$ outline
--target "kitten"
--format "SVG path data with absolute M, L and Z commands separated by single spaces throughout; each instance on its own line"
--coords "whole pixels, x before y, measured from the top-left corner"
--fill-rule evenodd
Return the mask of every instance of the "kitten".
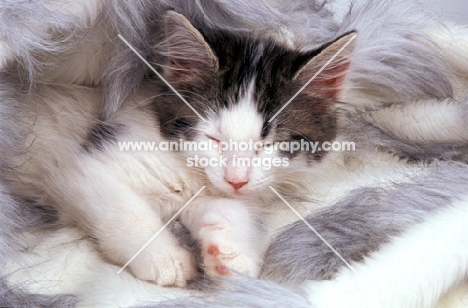
M 159 79 L 145 82 L 136 94 L 125 101 L 116 113 L 104 122 L 100 121 L 102 94 L 100 89 L 69 85 L 38 85 L 37 95 L 29 118 L 34 130 L 28 141 L 28 154 L 14 158 L 13 163 L 19 166 L 13 188 L 15 192 L 33 200 L 57 207 L 64 223 L 76 223 L 89 232 L 105 258 L 122 266 L 205 184 L 209 188 L 200 196 L 196 197 L 179 216 L 181 221 L 201 246 L 204 270 L 210 275 L 232 275 L 238 272 L 254 276 L 259 274 L 264 245 L 260 226 L 262 209 L 255 197 L 269 196 L 269 185 L 280 186 L 291 181 L 291 174 L 319 163 L 325 152 L 295 151 L 268 152 L 264 149 L 242 151 L 238 149 L 176 152 L 124 151 L 119 147 L 124 142 L 159 142 L 184 140 L 197 142 L 260 141 L 264 143 L 284 141 L 313 141 L 319 144 L 334 140 L 338 125 L 334 108 L 349 65 L 353 44 L 346 45 L 355 34 L 347 34 L 315 50 L 299 51 L 265 38 L 210 28 L 196 29 L 185 16 L 169 11 L 165 17 L 166 39 L 156 49 L 166 60 L 161 66 L 164 76 L 207 122 L 202 120 Z M 129 265 L 129 269 L 137 278 L 153 281 L 161 285 L 183 286 L 197 275 L 195 257 L 165 228 Z M 229 165 L 235 157 L 264 160 L 276 158 L 289 163 L 287 167 L 269 168 Z M 227 166 L 189 167 L 187 163 L 195 155 L 228 160 Z M 271 117 L 319 71 L 341 48 L 345 49 L 270 123 Z

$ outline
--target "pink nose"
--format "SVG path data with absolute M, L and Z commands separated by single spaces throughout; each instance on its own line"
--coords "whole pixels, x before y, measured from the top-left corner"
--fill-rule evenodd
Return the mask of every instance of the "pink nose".
M 240 189 L 241 188 L 249 182 L 233 182 L 227 181 L 227 183 L 228 183 L 236 190 Z

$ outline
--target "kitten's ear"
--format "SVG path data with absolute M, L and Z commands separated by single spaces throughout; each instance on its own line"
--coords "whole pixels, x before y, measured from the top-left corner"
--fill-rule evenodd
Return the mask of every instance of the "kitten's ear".
M 202 78 L 207 77 L 207 74 L 215 74 L 218 69 L 218 60 L 211 48 L 205 40 L 202 35 L 189 21 L 186 17 L 173 11 L 166 13 L 165 20 L 166 42 L 167 58 L 168 62 L 165 68 L 165 74 L 168 79 L 181 79 L 178 81 L 189 81 L 195 78 Z
M 314 52 L 315 55 L 294 75 L 293 79 L 303 85 L 307 84 L 315 75 L 315 78 L 308 84 L 304 90 L 312 95 L 335 99 L 338 98 L 342 90 L 343 83 L 350 65 L 350 57 L 354 50 L 355 46 L 355 42 L 356 32 L 352 32 L 342 36 L 335 41 L 324 46 L 318 49 L 319 53 Z

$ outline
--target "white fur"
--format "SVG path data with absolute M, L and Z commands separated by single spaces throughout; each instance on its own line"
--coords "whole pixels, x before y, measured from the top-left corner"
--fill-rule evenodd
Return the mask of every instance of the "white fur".
M 366 116 L 369 122 L 381 128 L 386 132 L 398 138 L 408 141 L 420 143 L 435 142 L 449 142 L 460 143 L 468 141 L 467 116 L 467 104 L 465 96 L 468 92 L 468 58 L 467 54 L 468 42 L 465 38 L 468 33 L 467 27 L 451 25 L 450 27 L 441 26 L 425 30 L 437 44 L 446 61 L 452 66 L 456 77 L 452 81 L 455 88 L 454 99 L 438 100 L 434 99 L 424 100 L 403 104 L 395 104 L 388 107 L 368 112 Z
M 59 209 L 62 221 L 69 223 L 76 223 L 97 239 L 98 247 L 107 259 L 119 265 L 125 264 L 164 224 L 203 185 L 203 177 L 198 170 L 185 166 L 183 156 L 169 152 L 125 152 L 120 150 L 118 144 L 106 145 L 105 150 L 88 153 L 80 146 L 85 142 L 87 133 L 96 123 L 100 98 L 100 90 L 76 86 L 45 86 L 41 88 L 42 97 L 35 102 L 36 107 L 31 114 L 31 122 L 34 132 L 30 137 L 28 155 L 16 158 L 15 163 L 22 166 L 18 169 L 18 178 L 15 188 L 17 192 L 37 200 L 45 199 Z M 253 245 L 259 239 L 254 224 L 255 212 L 241 202 L 211 197 L 195 201 L 191 208 L 182 216 L 182 220 L 195 238 L 199 240 L 204 250 L 204 263 L 209 274 L 226 274 L 225 270 L 216 272 L 216 266 L 221 266 L 250 275 L 259 274 L 262 245 Z M 196 268 L 194 256 L 179 244 L 169 230 L 165 230 L 129 264 L 129 268 L 135 276 L 141 279 L 154 281 L 160 285 L 184 286 L 187 281 L 195 278 Z M 144 89 L 142 94 L 131 99 L 117 112 L 113 120 L 126 125 L 119 137 L 119 141 L 163 141 L 152 115 L 146 109 L 139 107 L 147 104 L 149 95 Z M 216 256 L 207 253 L 207 249 L 212 246 L 220 253 Z
M 274 168 L 267 170 L 261 166 L 244 166 L 233 162 L 238 158 L 246 158 L 251 162 L 253 158 L 260 159 L 278 157 L 276 153 L 267 154 L 263 151 L 256 152 L 253 147 L 243 151 L 235 145 L 221 152 L 219 146 L 209 153 L 203 153 L 203 155 L 216 158 L 221 157 L 226 159 L 226 166 L 210 166 L 204 169 L 207 175 L 215 187 L 227 194 L 235 196 L 240 195 L 257 195 L 267 188 L 273 179 Z M 263 119 L 256 109 L 254 99 L 255 84 L 252 82 L 244 93 L 240 93 L 240 100 L 231 108 L 223 110 L 219 115 L 214 114 L 208 119 L 208 123 L 201 123 L 197 129 L 200 132 L 199 141 L 208 138 L 205 136 L 211 136 L 222 142 L 231 143 L 231 141 L 238 144 L 242 142 L 253 142 L 260 141 L 263 122 Z M 239 189 L 232 187 L 228 182 L 247 182 L 244 186 Z
M 468 282 L 466 280 L 455 286 L 442 296 L 436 306 L 436 308 L 449 308 L 454 307 L 459 308 L 468 307 Z
M 84 142 L 87 131 L 92 126 L 95 104 L 100 98 L 98 90 L 69 86 L 62 88 L 44 88 L 43 93 L 47 98 L 37 103 L 37 117 L 32 113 L 34 132 L 31 137 L 30 156 L 20 158 L 23 166 L 18 170 L 19 178 L 16 188 L 24 194 L 36 199 L 46 198 L 60 210 L 62 220 L 78 224 L 98 239 L 99 250 L 110 260 L 123 266 L 164 224 L 163 220 L 169 219 L 197 189 L 197 177 L 183 172 L 177 157 L 167 153 L 128 153 L 120 151 L 117 145 L 108 147 L 105 151 L 88 154 L 79 146 Z M 171 233 L 165 229 L 130 265 L 132 272 L 138 277 L 145 280 L 154 280 L 163 285 L 183 285 L 195 275 L 194 257 L 179 245 Z M 117 117 L 132 125 L 127 135 L 134 140 L 162 140 L 152 121 L 134 106 L 129 106 L 121 111 Z M 183 193 L 176 193 L 175 182 L 184 187 Z
M 231 270 L 253 276 L 258 276 L 261 266 L 261 260 L 262 254 L 265 248 L 265 239 L 260 238 L 259 227 L 254 223 L 255 207 L 252 211 L 245 202 L 228 199 L 212 199 L 200 198 L 182 213 L 182 222 L 189 229 L 191 233 L 200 243 L 206 273 L 213 275 L 218 275 L 226 270 Z
M 77 34 L 73 38 L 76 42 L 72 47 L 59 55 L 54 55 L 48 60 L 54 64 L 54 66 L 46 68 L 41 76 L 44 81 L 55 83 L 68 84 L 76 84 L 89 86 L 93 86 L 97 84 L 101 75 L 104 62 L 108 59 L 112 45 L 108 38 L 116 35 L 113 33 L 109 33 L 109 29 L 105 29 L 98 19 L 103 14 L 104 2 L 100 0 L 71 1 L 67 0 L 52 0 L 45 3 L 46 7 L 56 13 L 65 15 L 75 22 Z
M 67 0 L 49 0 L 44 2 L 36 1 L 32 6 L 42 10 L 40 14 L 47 12 L 49 18 L 41 19 L 34 15 L 34 11 L 25 11 L 25 24 L 13 25 L 14 28 L 18 27 L 18 35 L 22 35 L 21 31 L 26 32 L 19 42 L 23 39 L 23 46 L 10 42 L 13 38 L 8 36 L 0 41 L 0 70 L 15 60 L 22 61 L 21 57 L 24 56 L 22 48 L 31 48 L 25 54 L 34 51 L 35 55 L 29 55 L 25 60 L 30 63 L 25 64 L 26 68 L 31 69 L 27 67 L 33 62 L 36 67 L 37 73 L 42 73 L 41 78 L 50 82 L 67 83 L 73 83 L 85 85 L 93 85 L 97 83 L 100 76 L 103 58 L 107 58 L 110 46 L 109 42 L 104 43 L 104 36 L 111 33 L 102 33 L 102 25 L 96 26 L 98 19 L 102 12 L 104 2 L 100 0 L 71 1 Z M 55 33 L 60 33 L 60 38 L 53 37 Z M 48 49 L 41 53 L 40 47 Z M 56 46 L 52 47 L 55 39 Z M 16 13 L 13 6 L 12 13 Z M 20 27 L 25 27 L 22 31 Z
M 8 63 L 10 61 L 14 58 L 14 53 L 5 42 L 0 42 L 0 69 L 3 69 Z
M 466 225 L 468 218 L 468 195 L 460 200 L 454 202 L 452 206 L 432 215 L 423 223 L 408 230 L 401 236 L 366 259 L 364 263 L 353 264 L 356 274 L 347 268 L 342 269 L 333 281 L 311 282 L 307 283 L 304 289 L 308 291 L 310 302 L 317 308 L 334 307 L 351 307 L 414 308 L 433 307 L 441 296 L 455 284 L 462 281 L 468 273 L 468 235 Z
M 43 81 L 62 84 L 75 84 L 89 86 L 94 86 L 98 84 L 104 63 L 108 58 L 112 45 L 108 40 L 100 25 L 98 25 L 82 32 L 80 42 L 58 56 L 54 55 L 48 60 L 55 65 L 45 68 L 41 77 Z
M 334 204 L 343 198 L 354 189 L 361 187 L 386 187 L 396 183 L 409 181 L 415 176 L 424 174 L 424 167 L 417 165 L 412 166 L 404 164 L 393 155 L 381 153 L 368 153 L 366 157 L 347 153 L 335 152 L 327 155 L 322 162 L 309 169 L 305 169 L 291 173 L 291 177 L 296 177 L 301 179 L 300 185 L 292 185 L 287 179 L 280 183 L 275 183 L 275 187 L 287 192 L 291 196 L 308 198 L 309 202 L 300 202 L 290 201 L 291 205 L 304 217 L 317 210 Z M 297 220 L 297 216 L 280 200 L 269 204 L 271 212 L 268 222 L 269 231 L 274 234 L 279 229 Z
M 100 100 L 100 90 L 79 86 L 44 86 L 40 88 L 41 97 L 37 99 L 30 120 L 34 130 L 28 145 L 29 155 L 15 158 L 14 164 L 19 165 L 16 191 L 33 199 L 46 200 L 59 209 L 63 222 L 76 223 L 97 239 L 98 248 L 107 259 L 118 265 L 125 264 L 204 183 L 202 170 L 186 167 L 184 157 L 170 152 L 122 152 L 117 144 L 104 145 L 104 150 L 88 153 L 81 147 L 89 130 L 96 124 L 99 106 L 94 103 Z M 181 217 L 183 223 L 201 244 L 204 265 L 208 274 L 229 274 L 228 270 L 254 275 L 259 273 L 261 256 L 266 245 L 261 232 L 261 226 L 256 225 L 261 211 L 254 199 L 237 201 L 219 198 L 215 195 L 194 201 Z M 181 246 L 169 231 L 165 230 L 129 264 L 129 270 L 140 279 L 154 281 L 161 285 L 173 285 L 182 286 L 196 275 L 194 257 Z M 341 192 L 356 187 L 356 180 L 361 175 L 347 176 L 354 166 L 340 163 L 344 158 L 341 153 L 332 153 L 316 168 L 298 170 L 296 176 L 302 176 L 304 184 L 324 205 L 337 199 L 330 182 Z M 109 122 L 126 123 L 118 141 L 163 141 L 154 119 L 145 107 L 151 92 L 144 88 L 141 93 L 126 102 Z M 261 122 L 252 109 L 253 105 L 248 93 L 239 106 L 221 115 L 221 132 L 227 135 L 226 128 L 231 130 L 229 137 L 235 140 L 243 138 L 259 139 Z M 296 219 L 285 205 L 278 201 L 269 207 L 281 209 L 268 224 L 272 230 Z M 394 171 L 396 161 L 392 158 L 378 163 L 373 159 L 372 165 L 380 170 L 375 174 L 378 178 L 388 172 L 383 167 Z M 243 132 L 232 125 L 240 119 L 246 119 Z M 314 203 L 305 205 L 300 211 L 305 215 L 314 207 Z M 259 190 L 258 194 L 268 200 L 272 195 Z M 342 178 L 344 186 L 337 185 L 336 178 Z M 363 174 L 369 179 L 368 170 L 362 169 Z M 282 173 L 278 173 L 277 183 L 281 182 Z M 249 182 L 257 179 L 250 173 Z M 259 177 L 263 176 L 264 169 L 259 169 Z M 254 181 L 252 190 L 258 189 Z
M 366 114 L 368 121 L 378 126 L 388 133 L 400 139 L 416 143 L 441 142 L 463 143 L 468 141 L 467 112 L 468 102 L 463 103 L 450 99 L 440 101 L 434 99 L 430 100 L 423 100 L 402 105 L 393 105 L 389 107 L 370 112 Z
M 176 299 L 190 292 L 181 288 L 165 288 L 137 279 L 126 271 L 117 274 L 119 267 L 104 260 L 96 249 L 93 243 L 80 228 L 66 227 L 33 235 L 27 234 L 29 242 L 34 249 L 34 253 L 25 252 L 16 260 L 4 266 L 5 273 L 12 273 L 9 281 L 13 284 L 25 284 L 30 292 L 44 294 L 76 294 L 80 300 L 78 307 L 128 307 L 138 305 L 146 301 L 154 301 L 172 298 Z
M 452 67 L 455 73 L 456 78 L 453 78 L 452 82 L 455 90 L 454 97 L 457 99 L 461 99 L 468 95 L 468 56 L 466 51 L 468 50 L 468 26 L 464 25 L 457 25 L 449 23 L 446 25 L 441 25 L 427 29 L 426 31 L 432 38 L 440 49 L 445 59 Z
M 62 0 L 48 0 L 44 3 L 46 7 L 52 11 L 62 14 L 65 14 L 73 18 L 77 24 L 77 26 L 90 26 L 95 23 L 99 15 L 102 11 L 104 2 L 101 0 L 82 0 L 78 1 Z

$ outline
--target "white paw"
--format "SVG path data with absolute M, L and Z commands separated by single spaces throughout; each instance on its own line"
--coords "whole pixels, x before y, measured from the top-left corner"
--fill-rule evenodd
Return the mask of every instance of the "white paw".
M 187 283 L 187 281 L 194 279 L 197 273 L 196 264 L 196 260 L 189 251 L 177 245 L 170 245 L 147 251 L 144 250 L 131 262 L 129 266 L 133 274 L 138 278 L 144 280 L 153 281 L 162 286 L 171 286 L 184 287 Z
M 258 276 L 260 269 L 260 260 L 250 255 L 240 247 L 227 243 L 208 243 L 203 250 L 203 261 L 206 274 L 214 276 L 231 276 L 236 272 L 256 277 Z

